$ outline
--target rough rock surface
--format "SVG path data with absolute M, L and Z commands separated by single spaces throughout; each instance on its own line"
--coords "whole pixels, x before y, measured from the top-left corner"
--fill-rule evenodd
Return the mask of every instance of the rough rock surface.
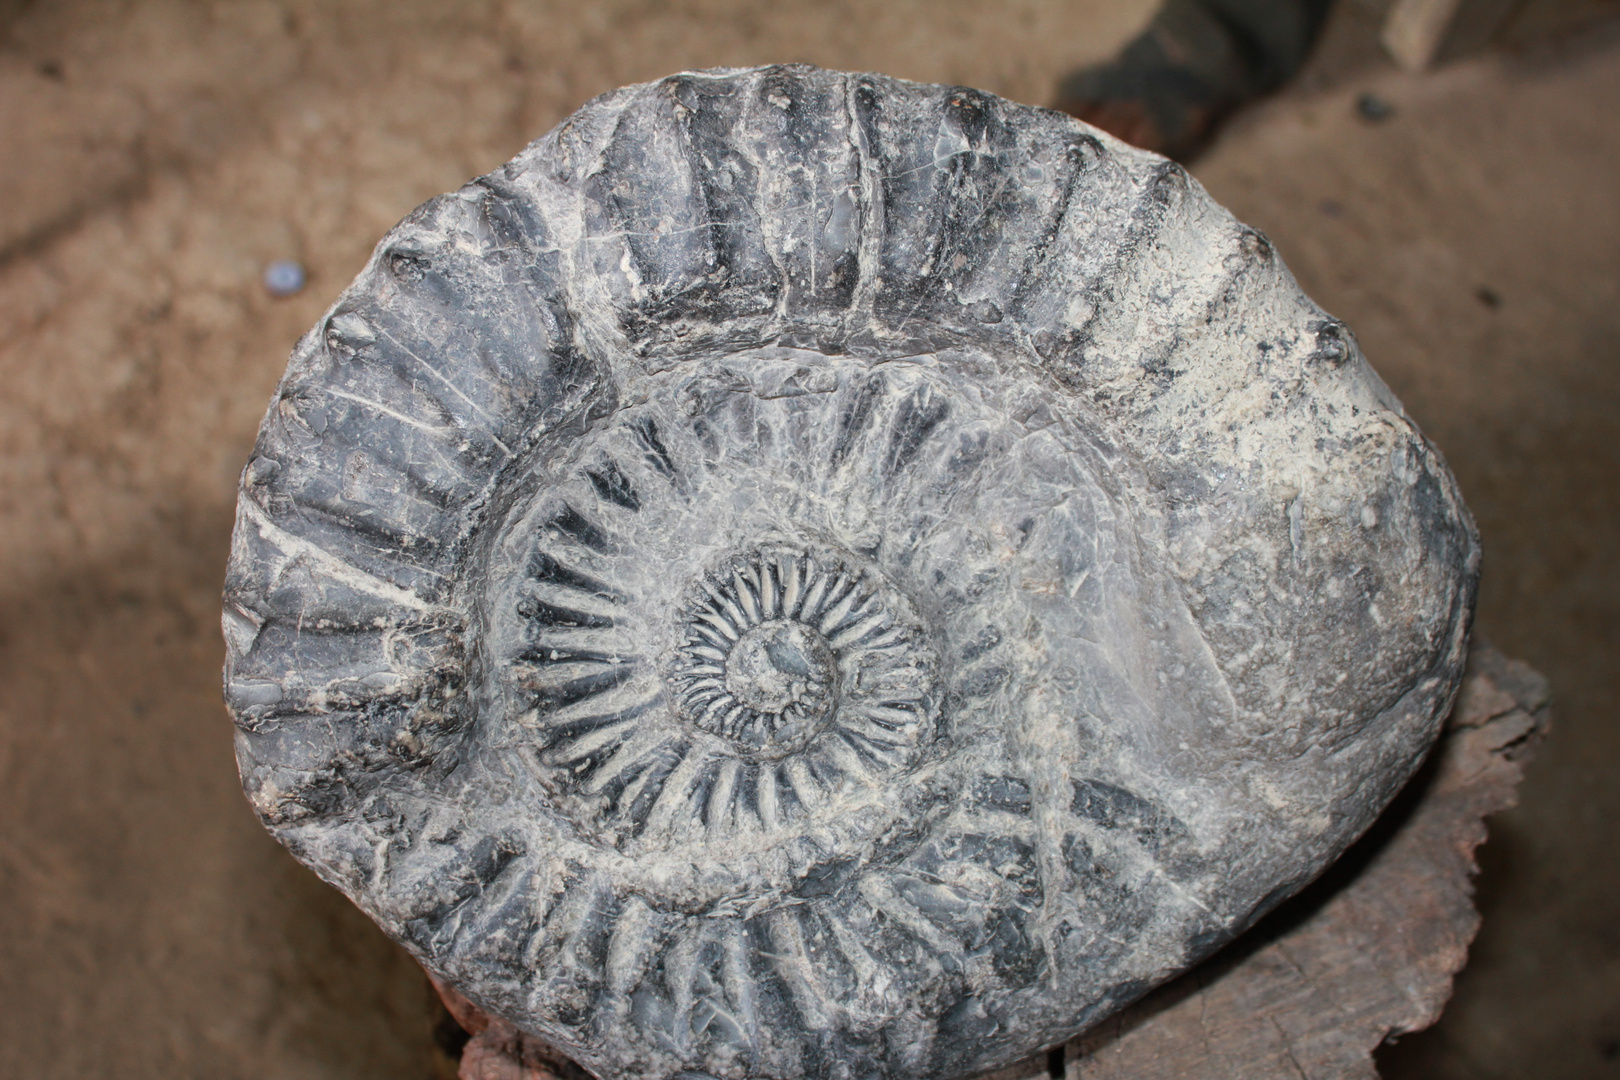
M 1426 1028 L 1437 1020 L 1481 921 L 1472 903 L 1475 849 L 1486 840 L 1486 817 L 1515 804 L 1520 775 L 1548 730 L 1550 705 L 1547 683 L 1527 666 L 1474 639 L 1468 673 L 1441 740 L 1421 770 L 1374 826 L 1329 872 L 1227 951 L 1100 1024 L 1070 1046 L 1068 1080 L 1377 1080 L 1372 1052 L 1387 1040 Z
M 1460 681 L 1477 566 L 1474 532 L 1448 473 L 1337 323 L 1304 298 L 1265 240 L 1218 208 L 1182 170 L 1055 115 L 966 90 L 794 67 L 681 75 L 599 98 L 500 170 L 413 212 L 295 353 L 244 476 L 226 599 L 227 687 L 247 794 L 274 834 L 469 998 L 605 1075 L 956 1076 L 993 1067 L 1069 1038 L 1209 953 L 1312 878 L 1363 830 L 1423 757 Z
M 1188 1080 L 1377 1080 L 1372 1051 L 1389 1040 L 1427 1027 L 1437 1019 L 1481 921 L 1472 901 L 1475 850 L 1486 838 L 1485 818 L 1516 803 L 1520 775 L 1549 729 L 1550 695 L 1546 681 L 1526 665 L 1507 658 L 1474 636 L 1467 673 L 1440 740 L 1424 765 L 1374 824 L 1325 874 L 1216 956 L 1099 1024 L 1065 1047 L 983 1075 L 980 1080 Z M 544 1043 L 483 1012 L 441 981 L 434 983 L 451 1020 L 470 1036 L 458 1063 L 460 1080 L 578 1080 L 578 1069 Z

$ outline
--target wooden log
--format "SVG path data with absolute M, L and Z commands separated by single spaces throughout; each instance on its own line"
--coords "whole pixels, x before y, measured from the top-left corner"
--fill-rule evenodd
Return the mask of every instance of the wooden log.
M 1549 698 L 1546 682 L 1528 667 L 1476 642 L 1458 702 L 1425 766 L 1370 831 L 1317 881 L 1224 951 L 1063 1048 L 999 1071 L 984 1080 L 1028 1080 L 1061 1073 L 1078 1080 L 1377 1080 L 1371 1053 L 1384 1039 L 1426 1028 L 1438 1018 L 1480 922 L 1471 900 L 1475 848 L 1486 839 L 1485 817 L 1514 805 L 1522 768 L 1547 730 Z M 579 1080 L 585 1074 L 542 1042 L 482 1012 L 448 988 L 435 983 L 451 1014 L 472 1036 L 461 1056 L 460 1080 Z
M 1380 35 L 1385 50 L 1403 69 L 1421 72 L 1442 56 L 1455 56 L 1485 46 L 1515 6 L 1515 0 L 1396 0 L 1385 16 Z

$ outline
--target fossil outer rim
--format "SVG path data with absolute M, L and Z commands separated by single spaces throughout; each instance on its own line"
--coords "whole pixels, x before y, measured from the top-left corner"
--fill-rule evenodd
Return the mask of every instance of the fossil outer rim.
M 1181 170 L 1058 115 L 967 90 L 791 66 L 680 75 L 598 98 L 501 169 L 412 212 L 295 352 L 244 473 L 226 591 L 227 691 L 246 794 L 276 837 L 459 990 L 607 1076 L 959 1076 L 1003 1064 L 1070 1036 L 1213 950 L 1312 877 L 1365 828 L 1423 756 L 1459 684 L 1477 571 L 1477 542 L 1450 475 L 1337 323 L 1303 296 L 1263 237 L 1231 219 Z M 804 622 L 764 555 L 858 583 Z

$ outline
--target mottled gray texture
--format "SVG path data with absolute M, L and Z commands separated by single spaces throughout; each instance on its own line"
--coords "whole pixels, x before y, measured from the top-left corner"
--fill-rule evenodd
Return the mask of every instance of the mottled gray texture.
M 271 831 L 453 985 L 607 1077 L 962 1076 L 1063 1040 L 1215 949 L 1317 873 L 1372 820 L 1428 748 L 1460 680 L 1478 546 L 1449 474 L 1338 325 L 1303 296 L 1264 238 L 1220 210 L 1182 170 L 1057 115 L 969 91 L 798 67 L 682 75 L 597 99 L 502 169 L 421 207 L 386 238 L 363 273 L 295 352 L 245 473 L 226 598 L 227 684 L 246 791 Z

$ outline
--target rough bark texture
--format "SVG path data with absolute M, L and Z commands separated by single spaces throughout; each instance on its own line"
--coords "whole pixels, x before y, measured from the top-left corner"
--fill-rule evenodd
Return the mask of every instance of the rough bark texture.
M 1474 849 L 1486 839 L 1485 817 L 1514 805 L 1520 773 L 1548 728 L 1549 695 L 1539 674 L 1477 642 L 1459 700 L 1430 759 L 1372 830 L 1318 881 L 1219 955 L 1069 1044 L 1064 1051 L 1067 1080 L 1347 1080 L 1377 1077 L 1371 1053 L 1384 1039 L 1424 1029 L 1438 1018 L 1480 922 L 1471 900 Z M 542 1042 L 488 1015 L 436 980 L 436 986 L 455 1019 L 473 1035 L 462 1057 L 461 1080 L 554 1080 L 573 1068 Z M 1051 1073 L 1051 1058 L 1041 1056 L 997 1072 L 993 1080 L 1033 1080 Z
M 1225 213 L 1179 168 L 1055 115 L 968 90 L 796 67 L 684 74 L 601 97 L 501 169 L 411 213 L 295 353 L 244 475 L 226 597 L 227 687 L 248 798 L 279 839 L 467 997 L 602 1074 L 746 1078 L 953 1077 L 995 1068 L 1067 1039 L 1203 959 L 1317 876 L 1382 810 L 1429 749 L 1460 682 L 1477 573 L 1478 542 L 1449 472 L 1364 360 L 1346 329 L 1305 298 L 1266 240 Z

